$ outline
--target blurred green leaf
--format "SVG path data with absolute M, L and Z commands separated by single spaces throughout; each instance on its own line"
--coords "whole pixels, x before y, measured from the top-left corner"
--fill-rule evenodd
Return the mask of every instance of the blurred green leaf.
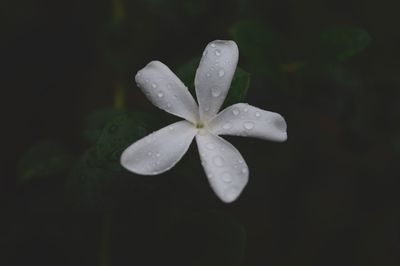
M 227 96 L 224 103 L 224 106 L 228 106 L 238 102 L 242 102 L 246 99 L 248 88 L 250 84 L 250 74 L 244 70 L 239 67 L 237 67 Z M 200 62 L 200 58 L 194 58 L 187 63 L 178 68 L 176 71 L 177 74 L 186 86 L 188 86 L 189 90 L 194 97 L 196 97 L 194 82 L 196 71 Z
M 114 109 L 109 108 L 107 109 L 99 109 L 95 110 L 90 113 L 84 118 L 83 131 L 83 135 L 84 139 L 85 139 L 91 143 L 95 143 L 100 135 L 104 127 L 107 123 L 109 121 L 116 116 L 121 114 L 123 112 L 122 111 Z
M 245 101 L 250 83 L 250 74 L 244 70 L 238 67 L 233 78 L 230 89 L 226 98 L 224 104 L 225 107 L 236 103 L 243 102 Z
M 245 20 L 234 24 L 230 30 L 230 33 L 232 37 L 237 43 L 240 49 L 240 52 L 248 62 L 251 67 L 258 71 L 266 72 L 275 71 L 279 64 L 280 60 L 280 39 L 278 35 L 266 27 L 260 22 L 252 20 Z
M 109 193 L 110 185 L 114 176 L 108 171 L 102 168 L 101 167 L 101 163 L 97 157 L 94 149 L 92 148 L 85 152 L 78 162 L 73 168 L 69 176 L 67 177 L 65 186 L 66 190 L 66 196 L 67 200 L 73 207 L 86 210 L 90 210 L 103 209 L 109 206 L 105 205 L 111 203 L 107 199 Z
M 338 61 L 340 62 L 350 58 L 356 55 L 365 49 L 371 42 L 371 37 L 366 30 L 352 27 L 338 27 L 324 31 L 320 35 L 321 55 L 324 59 Z
M 189 90 L 195 98 L 195 89 L 194 82 L 197 68 L 198 68 L 200 61 L 201 58 L 197 57 L 195 57 L 188 62 L 182 65 L 178 68 L 177 68 L 175 72 L 177 75 L 181 80 L 189 89 Z
M 134 112 L 129 113 L 124 113 L 115 117 L 106 124 L 101 133 L 95 145 L 95 153 L 104 168 L 114 171 L 122 171 L 123 169 L 120 165 L 120 156 L 124 149 L 125 149 L 134 142 L 148 134 L 152 125 L 156 123 L 156 119 L 149 114 Z
M 19 163 L 18 170 L 18 178 L 20 182 L 25 183 L 35 179 L 40 179 L 58 175 L 64 175 L 71 165 L 73 161 L 73 155 L 64 145 L 56 141 L 50 140 L 42 141 L 35 144 L 23 155 Z
M 142 197 L 153 196 L 154 190 L 166 183 L 161 182 L 157 179 L 150 180 L 133 174 L 126 171 L 119 171 L 122 169 L 119 165 L 119 157 L 118 164 L 110 164 L 98 156 L 96 150 L 96 146 L 87 150 L 73 168 L 66 180 L 65 185 L 65 194 L 68 204 L 75 209 L 80 209 L 86 211 L 107 211 L 120 208 L 130 207 L 134 204 L 138 204 Z
M 246 233 L 244 228 L 235 220 L 231 217 L 215 211 L 207 211 L 187 215 L 182 218 L 172 227 L 171 232 L 172 242 L 178 246 L 170 247 L 174 250 L 168 253 L 175 258 L 178 258 L 177 265 L 216 266 L 238 266 L 242 264 L 246 238 Z M 179 254 L 174 253 L 178 250 Z
M 123 182 L 127 190 L 135 186 L 136 182 L 130 176 L 129 180 L 124 179 L 124 171 L 120 164 L 120 156 L 123 150 L 137 140 L 147 135 L 151 128 L 155 127 L 157 120 L 151 115 L 146 113 L 132 112 L 118 112 L 116 113 L 112 110 L 100 110 L 94 113 L 92 123 L 94 130 L 98 136 L 95 145 L 86 152 L 72 170 L 66 181 L 66 197 L 73 207 L 77 207 L 86 210 L 106 210 L 116 206 L 115 202 L 122 198 L 126 198 L 127 192 L 121 188 Z M 105 123 L 100 132 L 97 132 L 96 126 L 100 126 L 104 121 Z M 107 123 L 105 119 L 111 116 Z

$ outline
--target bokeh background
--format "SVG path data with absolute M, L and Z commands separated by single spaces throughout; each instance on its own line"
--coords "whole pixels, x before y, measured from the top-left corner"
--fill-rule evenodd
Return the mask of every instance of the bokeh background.
M 3 144 L 0 187 L 0 265 L 7 265 L 161 265 L 393 265 L 400 265 L 400 210 L 399 206 L 400 104 L 398 5 L 396 1 L 349 0 L 345 1 L 290 0 L 270 1 L 247 0 L 215 1 L 174 0 L 20 1 L 6 0 L 1 2 L 1 52 L 4 107 L 2 124 Z M 125 172 L 118 164 L 119 153 L 131 142 L 175 120 L 152 106 L 132 81 L 135 73 L 151 60 L 159 60 L 170 66 L 191 88 L 198 59 L 207 43 L 216 39 L 234 39 L 239 45 L 241 71 L 237 75 L 230 101 L 245 101 L 253 105 L 282 114 L 288 123 L 288 142 L 276 143 L 247 138 L 227 137 L 240 151 L 250 167 L 250 181 L 238 201 L 228 205 L 220 202 L 211 190 L 201 167 L 195 144 L 178 165 L 164 174 L 150 178 Z

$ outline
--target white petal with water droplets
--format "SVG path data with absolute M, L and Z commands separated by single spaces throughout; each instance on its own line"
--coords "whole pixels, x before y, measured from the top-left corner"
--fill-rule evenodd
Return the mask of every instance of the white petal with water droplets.
M 188 149 L 194 137 L 198 131 L 194 126 L 194 125 L 187 121 L 180 121 L 163 128 L 143 138 L 129 146 L 121 155 L 121 165 L 131 172 L 144 175 L 154 175 L 162 173 L 173 167 L 182 157 Z
M 203 133 L 196 135 L 196 139 L 202 163 L 212 189 L 221 200 L 227 203 L 234 201 L 240 194 L 247 183 L 249 174 L 248 168 L 243 158 L 237 149 L 230 143 L 218 136 L 208 133 L 201 132 Z
M 208 124 L 209 129 L 213 134 L 220 135 L 228 135 L 247 136 L 276 141 L 284 141 L 287 139 L 286 124 L 285 120 L 280 114 L 263 110 L 243 103 L 239 103 L 231 106 L 222 111 L 213 119 Z
M 233 76 L 237 65 L 239 52 L 236 43 L 232 41 L 228 41 L 216 40 L 207 45 L 204 52 L 196 73 L 195 82 L 196 93 L 199 105 L 201 120 L 205 121 L 214 116 L 219 110 L 224 101 L 230 87 Z
M 158 61 L 152 61 L 136 74 L 135 79 L 137 84 L 143 91 L 149 100 L 156 106 L 172 114 L 176 115 L 194 123 L 198 122 L 198 106 L 186 87 L 176 75 L 164 64 Z

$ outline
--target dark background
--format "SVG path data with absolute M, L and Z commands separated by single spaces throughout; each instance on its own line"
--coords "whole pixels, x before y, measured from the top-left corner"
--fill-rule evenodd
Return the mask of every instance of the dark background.
M 170 1 L 152 0 L 130 1 L 8 1 L 1 2 L 1 47 L 3 111 L 2 128 L 3 136 L 0 189 L 0 261 L 1 265 L 137 265 L 294 265 L 400 265 L 400 201 L 398 176 L 400 147 L 399 8 L 395 1 L 350 0 L 346 1 L 289 0 L 279 1 L 236 0 L 232 1 Z M 148 131 L 131 133 L 137 138 L 170 122 L 170 117 L 158 111 L 148 102 L 132 80 L 136 72 L 151 60 L 159 60 L 174 69 L 199 56 L 208 42 L 217 39 L 233 39 L 236 24 L 250 20 L 280 37 L 279 45 L 264 48 L 265 68 L 255 65 L 251 52 L 239 42 L 240 66 L 251 74 L 251 82 L 246 101 L 255 106 L 283 114 L 288 124 L 288 142 L 276 143 L 247 138 L 226 137 L 240 150 L 250 169 L 250 181 L 238 200 L 228 205 L 220 202 L 210 189 L 200 164 L 195 145 L 178 165 L 167 173 L 152 177 L 139 176 L 120 170 L 115 162 L 118 150 L 103 158 L 85 133 L 90 114 L 99 109 L 107 110 L 100 120 L 108 121 L 118 112 L 135 111 L 134 128 L 139 124 Z M 368 33 L 370 40 L 365 48 L 343 60 L 328 63 L 320 59 L 326 55 L 315 47 L 321 32 L 338 27 L 356 28 Z M 106 145 L 111 142 L 107 134 L 110 124 L 98 123 Z M 53 154 L 63 154 L 57 163 L 47 159 Z M 42 147 L 27 155 L 34 145 Z

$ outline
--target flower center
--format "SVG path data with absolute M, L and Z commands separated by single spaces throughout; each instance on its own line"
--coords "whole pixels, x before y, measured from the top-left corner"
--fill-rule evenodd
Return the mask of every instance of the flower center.
M 204 124 L 202 122 L 198 122 L 196 125 L 196 128 L 199 129 L 203 129 L 204 128 Z

